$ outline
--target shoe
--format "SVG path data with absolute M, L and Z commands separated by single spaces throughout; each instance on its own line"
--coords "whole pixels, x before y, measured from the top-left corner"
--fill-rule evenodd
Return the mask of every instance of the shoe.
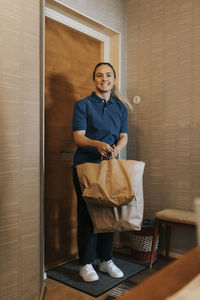
M 122 271 L 116 266 L 112 260 L 108 260 L 110 261 L 105 262 L 107 261 L 102 262 L 99 267 L 100 271 L 105 272 L 103 273 L 108 273 L 111 277 L 116 278 L 122 278 L 124 275 Z
M 93 264 L 86 264 L 85 266 L 81 266 L 80 268 L 80 272 L 79 273 L 83 280 L 87 282 L 97 281 L 99 278 L 97 274 L 92 265 Z

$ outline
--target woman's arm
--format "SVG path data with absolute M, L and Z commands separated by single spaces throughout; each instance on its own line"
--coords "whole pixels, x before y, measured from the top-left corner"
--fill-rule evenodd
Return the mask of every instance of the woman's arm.
M 109 144 L 96 140 L 89 139 L 89 138 L 85 136 L 85 130 L 79 130 L 73 132 L 74 142 L 78 147 L 87 148 L 96 148 L 100 154 L 101 156 L 105 157 L 110 153 L 114 151 L 114 150 Z
M 116 144 L 117 145 L 113 145 L 114 153 L 115 157 L 118 157 L 119 154 L 122 149 L 127 145 L 128 139 L 128 134 L 126 133 L 120 133 L 120 135 L 119 139 Z

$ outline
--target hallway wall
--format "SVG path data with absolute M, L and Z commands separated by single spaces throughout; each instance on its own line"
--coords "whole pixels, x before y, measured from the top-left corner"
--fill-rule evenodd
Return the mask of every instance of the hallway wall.
M 200 65 L 200 2 L 196 0 L 140 0 L 134 1 L 128 0 L 128 96 L 131 100 L 135 95 L 141 96 L 141 103 L 134 106 L 134 110 L 129 119 L 129 133 L 128 158 L 142 160 L 146 162 L 144 181 L 145 216 L 152 217 L 156 211 L 166 208 L 193 209 L 193 199 L 200 195 L 200 186 L 199 182 L 200 174 L 200 113 L 200 79 L 199 75 Z M 182 252 L 191 248 L 196 245 L 196 237 L 194 232 L 184 230 L 175 234 L 172 247 L 177 252 Z
M 0 21 L 1 26 L 0 37 L 1 42 L 0 51 L 0 138 L 1 142 L 0 157 L 0 300 L 7 300 L 13 299 L 24 300 L 38 300 L 40 293 L 40 259 L 39 255 L 40 249 L 39 239 L 40 211 L 40 184 L 39 161 L 40 148 L 39 143 L 39 120 L 40 116 L 39 107 L 40 103 L 39 84 L 39 44 L 40 18 L 40 1 L 9 1 L 1 0 Z

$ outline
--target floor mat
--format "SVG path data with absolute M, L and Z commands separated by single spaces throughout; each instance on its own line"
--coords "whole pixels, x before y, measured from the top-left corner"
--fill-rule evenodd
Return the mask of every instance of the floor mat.
M 95 282 L 89 283 L 83 281 L 79 274 L 79 265 L 77 260 L 68 263 L 63 265 L 47 271 L 47 276 L 52 279 L 56 280 L 64 284 L 83 292 L 94 297 L 98 297 L 104 293 L 117 286 L 129 278 L 132 277 L 145 269 L 145 266 L 136 263 L 128 259 L 124 258 L 114 258 L 113 260 L 118 267 L 123 271 L 125 277 L 118 279 L 112 278 L 106 274 L 100 272 L 97 265 L 94 266 L 99 276 L 99 280 Z

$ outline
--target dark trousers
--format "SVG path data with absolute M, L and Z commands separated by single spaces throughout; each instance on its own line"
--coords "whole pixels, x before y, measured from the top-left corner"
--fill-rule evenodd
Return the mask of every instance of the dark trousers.
M 103 261 L 107 261 L 112 259 L 113 253 L 113 247 L 114 233 L 110 232 L 94 234 L 93 231 L 93 225 L 87 209 L 86 204 L 83 198 L 82 199 L 82 194 L 80 186 L 78 179 L 76 168 L 73 168 L 73 179 L 77 197 L 78 204 L 77 209 L 78 228 L 77 235 L 78 244 L 79 262 L 82 265 L 93 263 L 96 258 L 98 258 Z

